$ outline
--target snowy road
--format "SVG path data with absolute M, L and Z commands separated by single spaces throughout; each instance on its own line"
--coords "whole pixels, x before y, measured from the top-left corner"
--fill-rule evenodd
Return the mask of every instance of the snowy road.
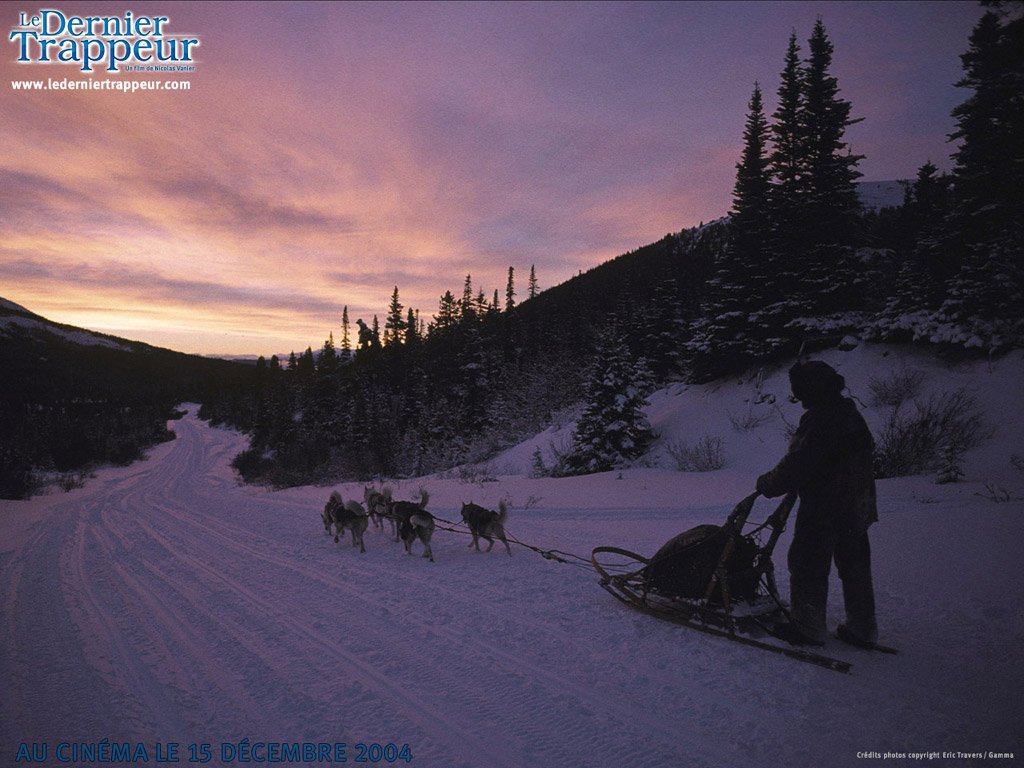
M 905 634 L 885 638 L 905 648 L 896 659 L 830 647 L 855 663 L 854 676 L 845 676 L 684 631 L 626 611 L 599 589 L 590 570 L 552 563 L 516 546 L 514 555 L 474 553 L 457 534 L 437 532 L 434 563 L 406 555 L 382 533 L 368 532 L 366 555 L 326 538 L 318 521 L 326 488 L 276 493 L 237 487 L 227 467 L 241 439 L 189 416 L 174 424 L 178 437 L 132 468 L 105 471 L 78 492 L 0 506 L 0 589 L 4 590 L 0 628 L 0 765 L 13 765 L 19 743 L 48 743 L 52 765 L 57 743 L 112 741 L 146 745 L 178 741 L 186 763 L 189 743 L 236 744 L 241 741 L 409 744 L 413 765 L 425 768 L 551 766 L 857 765 L 862 751 L 1015 750 L 1021 758 L 1020 574 L 1006 576 L 1016 596 L 981 592 L 952 579 L 946 594 L 966 593 L 960 609 L 941 596 L 909 598 L 929 578 L 924 563 L 899 561 L 917 524 L 909 513 L 891 523 L 889 550 L 879 549 L 880 613 L 897 616 Z M 526 540 L 585 554 L 596 544 L 615 543 L 649 552 L 669 536 L 697 521 L 661 509 L 623 515 L 537 508 L 513 510 L 510 530 Z M 1023 531 L 1018 508 L 976 534 L 999 569 L 1013 564 Z M 981 566 L 947 546 L 950 566 L 966 577 Z M 934 636 L 915 638 L 935 613 L 956 646 Z M 443 517 L 457 517 L 454 499 L 430 508 Z M 942 521 L 941 504 L 928 513 Z

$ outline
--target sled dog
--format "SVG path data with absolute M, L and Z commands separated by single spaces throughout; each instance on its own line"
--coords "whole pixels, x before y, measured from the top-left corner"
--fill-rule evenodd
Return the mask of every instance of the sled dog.
M 369 486 L 364 486 L 364 501 L 367 511 L 376 530 L 383 530 L 383 520 L 387 519 L 390 523 L 392 536 L 397 540 L 397 530 L 394 519 L 388 513 L 392 501 L 391 497 L 392 493 L 390 487 L 386 486 L 379 490 Z
M 488 540 L 489 544 L 486 551 L 490 552 L 493 547 L 495 538 L 501 541 L 506 547 L 507 553 L 511 555 L 510 546 L 506 538 L 504 527 L 508 513 L 507 503 L 503 499 L 499 504 L 499 510 L 495 512 L 473 503 L 463 503 L 461 512 L 463 520 L 469 528 L 473 540 L 468 546 L 474 547 L 480 552 L 479 541 L 480 537 Z
M 337 544 L 347 527 L 351 532 L 353 547 L 358 546 L 361 552 L 366 553 L 363 536 L 368 526 L 368 516 L 361 504 L 354 500 L 343 502 L 340 494 L 336 491 L 331 494 L 324 511 L 325 530 L 329 533 L 330 525 L 327 521 L 328 516 L 335 527 L 335 534 L 334 540 Z
M 432 551 L 430 542 L 435 528 L 435 523 L 433 515 L 425 510 L 429 497 L 426 490 L 420 489 L 420 502 L 396 501 L 391 503 L 389 516 L 397 525 L 399 538 L 403 541 L 407 553 L 411 554 L 412 544 L 418 539 L 422 542 L 425 548 L 423 556 L 433 561 Z
M 331 526 L 333 525 L 334 521 L 333 511 L 336 504 L 340 502 L 340 495 L 333 492 L 322 512 L 322 518 L 325 534 L 330 536 L 331 532 Z

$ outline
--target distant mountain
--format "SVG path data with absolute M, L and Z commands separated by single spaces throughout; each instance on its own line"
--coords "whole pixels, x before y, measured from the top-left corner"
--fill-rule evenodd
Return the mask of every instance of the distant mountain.
M 52 334 L 70 343 L 85 346 L 101 346 L 130 352 L 134 346 L 145 346 L 138 342 L 129 342 L 123 339 L 53 322 L 46 319 L 13 302 L 0 298 L 0 338 L 23 335 Z
M 905 191 L 904 182 L 896 180 L 888 181 L 863 181 L 856 184 L 861 203 L 865 209 L 876 211 L 886 207 L 897 207 L 903 204 Z
M 21 306 L 5 299 L 0 298 L 0 310 L 7 310 L 15 312 L 21 312 L 28 313 L 28 310 Z

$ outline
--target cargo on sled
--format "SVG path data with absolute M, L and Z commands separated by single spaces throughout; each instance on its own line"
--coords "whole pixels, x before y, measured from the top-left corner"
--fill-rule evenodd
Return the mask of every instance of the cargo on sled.
M 796 494 L 786 495 L 775 510 L 759 525 L 748 521 L 759 494 L 754 493 L 738 503 L 721 526 L 708 524 L 696 526 L 674 537 L 649 558 L 615 546 L 596 547 L 592 552 L 591 561 L 605 590 L 627 605 L 664 620 L 844 672 L 849 671 L 851 664 L 804 649 L 783 644 L 770 636 L 770 627 L 788 611 L 779 595 L 774 573 L 772 553 L 783 532 L 796 500 Z

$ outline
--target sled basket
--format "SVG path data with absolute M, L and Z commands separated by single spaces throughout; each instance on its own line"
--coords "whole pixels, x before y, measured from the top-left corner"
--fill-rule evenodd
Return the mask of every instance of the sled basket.
M 786 496 L 771 516 L 748 532 L 743 532 L 758 493 L 739 501 L 723 525 L 701 525 L 683 532 L 667 542 L 650 558 L 615 547 L 599 547 L 593 550 L 591 560 L 604 588 L 623 602 L 663 618 L 698 619 L 732 630 L 738 621 L 781 610 L 783 605 L 777 593 L 772 562 L 772 552 L 784 528 L 795 501 L 795 495 Z

